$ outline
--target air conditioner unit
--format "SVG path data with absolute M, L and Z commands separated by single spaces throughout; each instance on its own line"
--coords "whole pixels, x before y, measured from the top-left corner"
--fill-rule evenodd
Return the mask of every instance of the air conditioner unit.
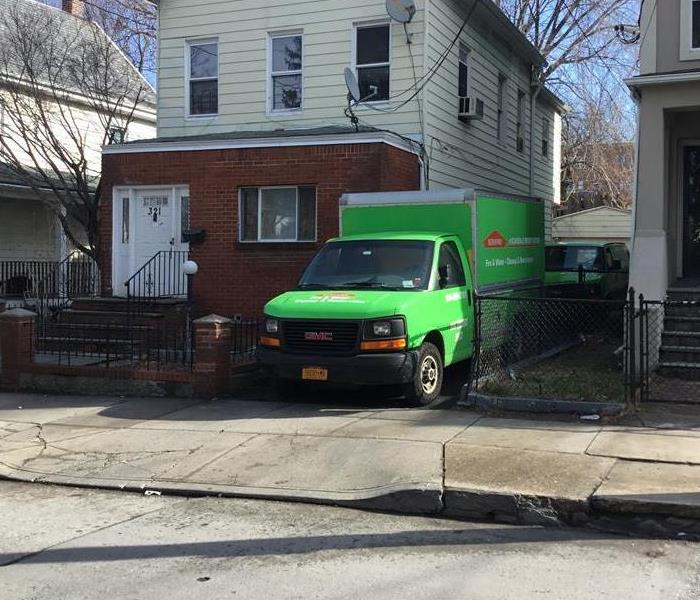
M 482 119 L 484 115 L 484 105 L 483 101 L 474 97 L 459 97 L 459 110 L 458 117 L 462 122 L 467 122 L 474 120 Z

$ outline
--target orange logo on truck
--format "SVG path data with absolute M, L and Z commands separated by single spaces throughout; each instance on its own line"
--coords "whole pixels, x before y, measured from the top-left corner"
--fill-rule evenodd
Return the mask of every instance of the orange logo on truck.
M 486 248 L 503 248 L 507 247 L 508 243 L 507 241 L 499 231 L 495 230 L 490 234 L 485 239 L 483 243 Z

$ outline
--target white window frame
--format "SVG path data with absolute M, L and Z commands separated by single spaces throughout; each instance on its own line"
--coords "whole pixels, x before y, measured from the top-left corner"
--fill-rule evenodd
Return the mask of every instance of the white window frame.
M 364 104 L 389 104 L 391 99 L 392 83 L 393 44 L 393 33 L 392 22 L 389 18 L 379 20 L 354 22 L 352 27 L 351 54 L 351 67 L 359 82 L 357 59 L 357 33 L 359 29 L 381 26 L 388 26 L 389 30 L 389 53 L 388 62 L 366 64 L 360 65 L 360 68 L 383 67 L 388 66 L 389 70 L 389 98 L 378 100 L 368 100 L 362 103 L 360 107 Z
M 305 41 L 303 30 L 284 30 L 268 32 L 267 45 L 267 77 L 266 92 L 267 96 L 266 111 L 268 116 L 298 115 L 299 113 L 303 112 L 305 100 L 304 69 L 306 60 Z M 273 39 L 280 38 L 287 38 L 289 37 L 301 37 L 302 43 L 302 66 L 301 70 L 289 71 L 273 71 Z M 280 109 L 274 109 L 274 92 L 273 77 L 284 75 L 301 75 L 301 81 L 302 99 L 300 108 Z
M 318 238 L 318 186 L 309 184 L 309 185 L 300 184 L 298 185 L 262 186 L 249 185 L 251 186 L 241 186 L 238 193 L 239 203 L 239 232 L 238 239 L 239 243 L 248 244 L 263 244 L 286 243 L 301 244 L 316 243 Z M 296 194 L 295 219 L 297 237 L 299 229 L 299 190 L 303 187 L 314 188 L 315 192 L 314 231 L 313 239 L 303 240 L 287 238 L 283 239 L 270 239 L 261 237 L 262 231 L 262 193 L 264 190 L 285 189 L 294 189 Z M 243 240 L 244 227 L 243 189 L 258 189 L 257 208 L 257 239 L 253 240 Z
M 467 92 L 466 97 L 470 97 L 472 90 L 472 56 L 473 52 L 469 45 L 464 42 L 460 42 L 458 48 L 458 89 L 459 87 L 459 83 L 460 67 L 463 63 L 467 69 Z M 466 61 L 461 58 L 463 50 L 466 54 Z
M 518 87 L 516 94 L 516 151 L 520 153 L 524 153 L 525 149 L 526 115 L 526 105 L 527 93 Z M 519 149 L 518 147 L 519 142 L 522 141 L 522 145 Z
M 499 72 L 497 82 L 496 109 L 496 137 L 498 142 L 503 143 L 505 142 L 507 137 L 506 132 L 508 93 L 508 77 L 504 72 Z
M 218 38 L 198 38 L 196 39 L 189 39 L 185 41 L 184 53 L 185 57 L 185 117 L 187 120 L 194 119 L 210 119 L 220 115 L 221 85 L 220 73 L 221 63 L 220 43 Z M 216 44 L 217 48 L 217 71 L 216 75 L 217 87 L 217 113 L 195 114 L 191 114 L 191 109 L 190 104 L 191 100 L 190 81 L 213 81 L 213 77 L 191 79 L 191 46 L 207 45 L 205 44 Z
M 700 60 L 700 47 L 692 47 L 692 22 L 693 8 L 696 0 L 681 0 L 680 11 L 680 61 Z M 700 8 L 700 2 L 697 2 L 699 10 Z
M 544 116 L 542 119 L 542 137 L 541 156 L 548 158 L 551 153 L 551 148 L 552 144 L 550 143 L 551 133 L 551 123 L 548 117 Z

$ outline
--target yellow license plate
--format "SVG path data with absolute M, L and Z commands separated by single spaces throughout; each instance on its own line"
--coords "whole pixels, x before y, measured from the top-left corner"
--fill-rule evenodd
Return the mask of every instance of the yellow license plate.
M 312 367 L 302 368 L 302 380 L 323 381 L 328 381 L 328 370 L 324 368 Z

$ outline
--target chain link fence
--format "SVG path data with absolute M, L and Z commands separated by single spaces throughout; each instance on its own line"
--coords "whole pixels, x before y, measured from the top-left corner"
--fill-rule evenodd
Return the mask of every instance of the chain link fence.
M 679 300 L 660 302 L 646 301 L 642 298 L 640 302 L 640 327 L 639 342 L 641 347 L 640 364 L 644 384 L 642 400 L 646 401 L 663 402 L 700 403 L 700 302 Z
M 477 298 L 477 348 L 471 386 L 471 392 L 496 397 L 623 403 L 630 401 L 633 393 L 632 382 L 637 380 L 634 355 L 632 351 L 633 341 L 626 332 L 631 331 L 637 314 L 629 301 L 609 301 L 491 296 Z

